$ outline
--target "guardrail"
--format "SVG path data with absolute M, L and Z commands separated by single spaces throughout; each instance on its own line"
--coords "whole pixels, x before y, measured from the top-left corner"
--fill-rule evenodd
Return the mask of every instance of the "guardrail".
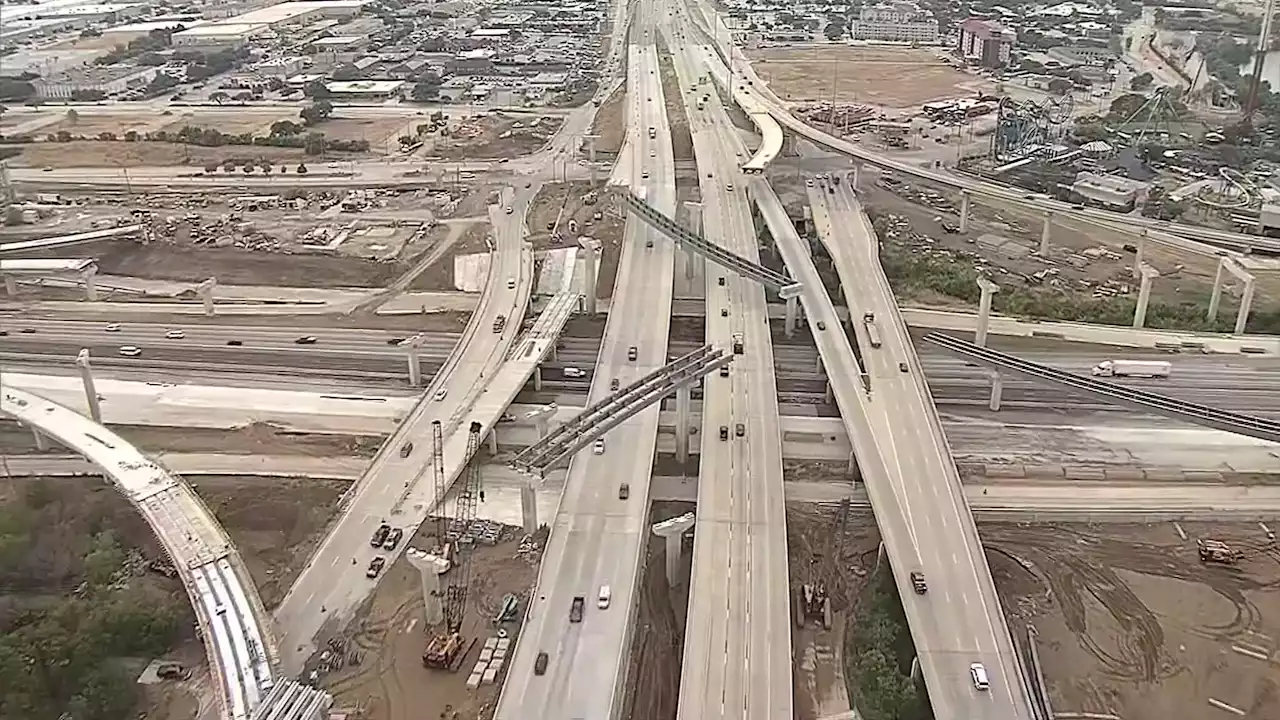
M 987 348 L 947 335 L 932 333 L 924 337 L 924 341 L 955 354 L 1000 370 L 1006 370 L 1034 380 L 1065 386 L 1081 393 L 1092 395 L 1116 404 L 1188 421 L 1203 426 L 1273 442 L 1280 442 L 1280 422 L 1252 417 L 1191 402 L 1177 400 L 1151 392 L 1126 387 L 1094 378 L 1087 378 Z

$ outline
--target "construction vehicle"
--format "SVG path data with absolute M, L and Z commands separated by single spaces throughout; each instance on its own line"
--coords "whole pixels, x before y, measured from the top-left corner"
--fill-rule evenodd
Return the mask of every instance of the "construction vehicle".
M 920 571 L 914 571 L 910 573 L 910 578 L 915 594 L 925 594 L 927 591 L 927 585 L 923 573 Z
M 475 460 L 481 441 L 482 424 L 474 421 L 470 423 L 463 475 L 456 502 L 456 517 L 459 529 L 457 538 L 452 541 L 454 556 L 450 570 L 446 573 L 447 585 L 444 589 L 443 605 L 445 625 L 443 631 L 431 638 L 423 655 L 423 666 L 440 669 L 449 669 L 464 645 L 461 633 L 468 597 L 474 540 L 468 531 L 475 519 L 477 501 L 483 496 L 480 467 Z M 443 470 L 443 440 L 440 421 L 434 421 L 433 426 L 434 453 L 433 464 L 438 499 L 442 499 L 448 490 Z M 440 534 L 441 544 L 447 544 L 447 521 L 442 520 Z
M 1238 557 L 1234 550 L 1224 542 L 1210 539 L 1197 539 L 1197 546 L 1201 562 L 1225 564 L 1232 565 L 1237 561 Z
M 424 667 L 445 670 L 449 670 L 463 646 L 463 641 L 460 633 L 445 633 L 436 636 L 429 643 L 422 657 Z
M 732 338 L 733 343 L 732 348 L 734 354 L 740 355 L 744 353 L 744 339 L 743 335 L 739 333 L 735 333 Z
M 796 620 L 798 628 L 803 629 L 809 620 L 822 623 L 823 629 L 830 630 L 832 625 L 832 614 L 829 597 L 825 586 L 820 583 L 814 584 L 806 583 L 801 585 L 798 600 Z
M 582 596 L 575 596 L 572 600 L 569 619 L 571 623 L 578 623 L 582 622 L 585 605 L 585 598 Z

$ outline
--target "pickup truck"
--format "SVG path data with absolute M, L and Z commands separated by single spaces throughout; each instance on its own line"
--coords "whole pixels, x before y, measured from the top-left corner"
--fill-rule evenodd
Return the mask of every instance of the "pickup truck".
M 579 623 L 582 621 L 585 604 L 585 598 L 582 596 L 575 596 L 572 601 L 570 612 L 570 623 Z

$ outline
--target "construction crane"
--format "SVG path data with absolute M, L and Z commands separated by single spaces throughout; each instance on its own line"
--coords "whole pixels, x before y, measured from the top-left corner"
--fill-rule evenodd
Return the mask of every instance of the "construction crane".
M 466 464 L 462 483 L 459 489 L 453 521 L 453 539 L 452 566 L 446 575 L 448 584 L 444 591 L 444 631 L 431 639 L 423 655 L 424 666 L 448 670 L 464 645 L 461 632 L 467 604 L 475 539 L 472 530 L 478 501 L 483 499 L 482 477 L 479 464 L 474 461 L 479 449 L 483 425 L 474 421 L 470 424 L 466 454 L 463 460 Z M 437 491 L 442 495 L 447 488 Z

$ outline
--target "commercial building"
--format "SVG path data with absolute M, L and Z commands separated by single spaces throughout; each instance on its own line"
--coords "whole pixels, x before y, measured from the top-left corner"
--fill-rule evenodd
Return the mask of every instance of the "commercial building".
M 1071 187 L 1071 193 L 1074 200 L 1112 209 L 1131 210 L 1140 202 L 1144 200 L 1149 188 L 1149 184 L 1122 177 L 1084 172 L 1080 172 Z
M 325 89 L 336 98 L 386 99 L 398 95 L 405 86 L 405 82 L 397 80 L 393 81 L 354 81 L 346 82 L 334 81 L 325 83 Z
M 854 21 L 851 35 L 856 40 L 864 40 L 921 44 L 937 44 L 939 37 L 938 22 L 931 12 L 909 3 L 893 3 L 864 7 L 860 10 L 858 19 Z
M 324 19 L 350 18 L 371 0 L 306 0 L 297 2 L 284 2 L 212 22 L 173 35 L 173 42 L 176 46 L 191 47 L 236 47 L 244 44 L 253 38 L 288 25 L 300 25 Z
M 960 55 L 966 62 L 984 67 L 996 68 L 1005 66 L 1009 63 L 1012 49 L 1015 43 L 1016 37 L 1013 31 L 991 21 L 975 18 L 970 18 L 961 23 L 959 27 L 957 47 Z
M 124 92 L 129 90 L 145 88 L 163 68 L 130 65 L 119 65 L 102 67 L 94 66 L 72 69 L 66 72 L 37 79 L 34 83 L 38 96 L 47 99 L 69 99 L 75 91 L 97 90 L 107 94 Z

